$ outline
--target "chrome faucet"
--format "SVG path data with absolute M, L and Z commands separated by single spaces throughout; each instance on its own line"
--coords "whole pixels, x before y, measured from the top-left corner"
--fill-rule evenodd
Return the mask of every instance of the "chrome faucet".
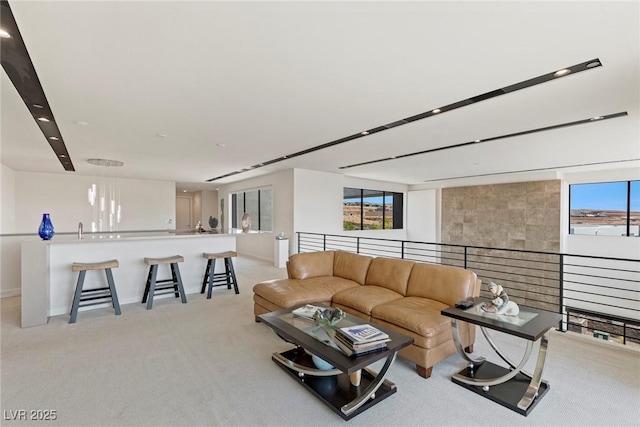
M 78 239 L 82 239 L 83 225 L 83 223 L 81 222 L 79 222 L 78 229 Z

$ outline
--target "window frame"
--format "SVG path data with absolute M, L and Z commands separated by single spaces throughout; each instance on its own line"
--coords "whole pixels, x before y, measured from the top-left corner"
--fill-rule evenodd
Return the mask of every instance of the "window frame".
M 582 234 L 577 234 L 572 232 L 572 218 L 571 214 L 572 208 L 572 187 L 576 186 L 585 185 L 607 184 L 620 183 L 626 183 L 626 223 L 624 227 L 625 233 L 619 236 L 613 236 L 609 235 L 609 237 L 640 237 L 640 232 L 637 236 L 631 235 L 631 207 L 632 185 L 640 186 L 640 180 L 621 180 L 619 181 L 613 181 L 591 182 L 569 184 L 568 211 L 567 213 L 568 217 L 568 235 L 584 235 Z M 591 236 L 591 234 L 583 234 L 586 235 Z M 593 236 L 602 236 L 595 234 Z M 639 186 L 637 190 L 640 190 Z
M 240 219 L 238 216 L 240 200 L 241 198 L 242 213 L 246 212 L 246 194 L 250 192 L 257 192 L 257 218 L 251 215 L 251 231 L 256 231 L 273 232 L 273 189 L 270 187 L 261 187 L 259 188 L 248 189 L 231 192 L 230 194 L 231 204 L 230 208 L 231 214 L 231 228 L 235 229 L 242 228 L 238 226 Z M 271 192 L 271 198 L 270 211 L 271 222 L 269 230 L 263 230 L 263 226 L 262 191 L 267 191 Z
M 404 211 L 404 193 L 382 190 L 376 190 L 361 188 L 347 187 L 343 187 L 343 231 L 367 231 L 390 230 L 399 230 L 404 229 L 403 219 Z M 372 229 L 364 228 L 364 201 L 365 197 L 373 197 L 371 193 L 378 194 L 382 201 L 382 227 L 377 229 Z M 345 190 L 359 191 L 360 221 L 360 228 L 352 229 L 345 229 L 344 212 Z M 391 228 L 386 228 L 387 200 L 388 197 L 392 197 L 392 224 Z M 358 200 L 354 196 L 352 200 Z M 365 192 L 370 193 L 366 196 Z

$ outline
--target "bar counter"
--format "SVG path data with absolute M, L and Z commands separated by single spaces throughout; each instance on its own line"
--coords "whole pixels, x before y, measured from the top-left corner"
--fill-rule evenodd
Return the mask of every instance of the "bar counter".
M 91 236 L 86 234 L 80 239 L 72 235 L 56 236 L 50 241 L 24 241 L 21 247 L 22 328 L 47 324 L 49 317 L 69 313 L 78 274 L 71 272 L 72 262 L 88 263 L 99 262 L 115 259 L 119 260 L 119 267 L 112 270 L 120 303 L 124 313 L 127 304 L 141 302 L 149 268 L 144 262 L 144 257 L 159 258 L 181 254 L 185 259 L 179 266 L 186 294 L 199 293 L 207 261 L 201 256 L 203 252 L 236 251 L 236 232 L 232 231 L 228 233 L 141 233 L 136 235 L 118 234 Z M 85 288 L 104 287 L 106 282 L 104 270 L 90 272 L 86 275 Z M 169 267 L 160 265 L 158 279 L 170 278 Z M 80 309 L 84 310 L 111 306 L 108 303 Z

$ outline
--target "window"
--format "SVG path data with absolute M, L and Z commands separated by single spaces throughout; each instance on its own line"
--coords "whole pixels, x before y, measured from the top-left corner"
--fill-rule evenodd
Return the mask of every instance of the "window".
M 373 190 L 350 188 L 343 188 L 343 230 L 350 230 L 403 229 L 403 194 L 378 190 Z
M 232 228 L 241 228 L 241 218 L 245 212 L 249 214 L 251 218 L 251 230 L 262 231 L 272 231 L 272 189 L 256 189 L 231 194 L 231 208 Z
M 570 234 L 621 236 L 640 236 L 640 181 L 621 181 L 619 182 L 594 183 L 570 185 L 570 211 L 569 216 Z

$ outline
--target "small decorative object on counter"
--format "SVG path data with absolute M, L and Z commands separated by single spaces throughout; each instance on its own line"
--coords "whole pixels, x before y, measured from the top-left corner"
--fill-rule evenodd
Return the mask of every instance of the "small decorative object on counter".
M 39 236 L 44 240 L 49 240 L 53 237 L 55 233 L 53 225 L 51 221 L 49 213 L 43 213 L 42 220 L 40 225 L 38 231 Z
M 202 225 L 201 221 L 198 221 L 197 225 L 196 226 L 196 232 L 201 233 L 205 231 L 204 227 Z
M 208 223 L 211 229 L 213 229 L 217 228 L 218 224 L 218 219 L 214 217 L 210 216 Z
M 509 315 L 510 316 L 517 316 L 519 313 L 519 306 L 514 302 L 509 300 L 509 298 L 502 286 L 490 281 L 488 288 L 492 299 L 490 303 L 486 303 L 481 306 L 482 310 L 489 313 Z
M 242 231 L 246 233 L 250 231 L 251 227 L 251 218 L 249 214 L 245 212 L 242 217 L 241 219 Z
M 282 240 L 286 239 L 285 234 L 286 233 L 282 232 L 280 234 L 276 236 L 276 239 L 281 240 Z

